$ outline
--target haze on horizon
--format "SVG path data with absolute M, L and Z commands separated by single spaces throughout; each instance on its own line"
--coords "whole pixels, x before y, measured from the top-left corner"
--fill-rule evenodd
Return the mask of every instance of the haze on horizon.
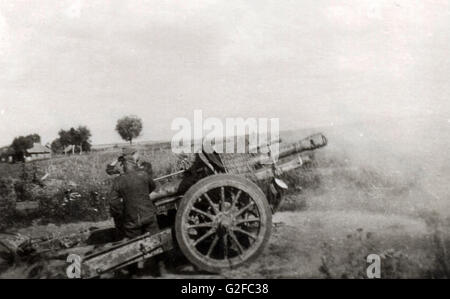
M 15 136 L 36 133 L 41 135 L 44 143 L 53 141 L 59 130 L 84 124 L 91 129 L 93 144 L 121 142 L 114 129 L 117 119 L 128 114 L 138 115 L 144 122 L 143 136 L 139 140 L 166 140 L 172 138 L 171 122 L 176 117 L 193 118 L 194 109 L 202 109 L 204 117 L 279 117 L 281 130 L 374 121 L 394 126 L 399 119 L 441 121 L 450 129 L 450 58 L 450 3 L 446 1 L 395 0 L 352 0 L 344 1 L 318 0 L 296 1 L 88 1 L 78 0 L 18 1 L 1 0 L 0 8 L 0 145 L 9 145 Z

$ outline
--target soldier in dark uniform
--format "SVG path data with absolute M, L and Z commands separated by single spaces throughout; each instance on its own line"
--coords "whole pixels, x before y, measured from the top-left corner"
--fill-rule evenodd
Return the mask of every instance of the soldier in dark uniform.
M 156 215 L 156 209 L 154 203 L 150 200 L 149 195 L 156 187 L 154 182 L 149 173 L 149 168 L 151 171 L 151 164 L 144 167 L 139 167 L 138 162 L 138 155 L 136 150 L 132 148 L 128 148 L 124 150 L 122 157 L 118 159 L 123 169 L 123 173 L 114 179 L 112 188 L 109 199 L 111 200 L 110 209 L 111 215 L 114 219 L 116 226 L 123 234 L 126 238 L 134 238 L 146 232 L 155 233 L 159 231 Z M 108 165 L 107 172 L 112 168 Z
M 116 197 L 112 198 L 109 198 L 110 203 L 110 214 L 114 221 L 115 226 L 117 230 L 117 234 L 116 238 L 121 240 L 124 236 L 124 230 L 123 225 L 124 217 L 123 199 L 120 197 Z M 111 176 L 116 175 L 120 175 L 124 173 L 123 164 L 123 157 L 125 153 L 125 149 L 123 149 L 123 153 L 116 159 L 111 163 L 107 165 L 106 169 L 106 173 Z
M 110 211 L 115 223 L 117 229 L 121 231 L 121 235 L 127 238 L 135 238 L 147 232 L 154 234 L 160 231 L 157 220 L 156 212 L 156 208 L 149 195 L 156 187 L 155 183 L 152 178 L 152 168 L 151 163 L 140 161 L 138 153 L 134 148 L 125 148 L 122 154 L 115 162 L 107 165 L 107 173 L 111 175 L 116 174 L 121 174 L 114 178 L 110 196 Z M 160 255 L 146 261 L 146 268 L 151 271 L 151 275 L 156 276 L 160 276 L 165 267 Z M 132 275 L 139 274 L 139 267 L 144 272 L 144 265 L 130 265 L 127 272 Z

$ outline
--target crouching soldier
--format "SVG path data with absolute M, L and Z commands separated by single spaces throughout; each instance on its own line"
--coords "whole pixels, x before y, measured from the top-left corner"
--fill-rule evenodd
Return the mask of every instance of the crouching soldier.
M 116 227 L 122 234 L 126 238 L 134 238 L 148 232 L 154 234 L 160 232 L 157 220 L 156 208 L 149 195 L 156 187 L 151 175 L 151 163 L 144 163 L 138 164 L 139 156 L 136 150 L 129 148 L 124 150 L 123 155 L 118 159 L 123 172 L 118 176 L 114 178 L 110 196 L 111 203 L 110 206 L 111 215 L 114 219 Z M 163 262 L 158 258 L 153 258 L 148 261 L 147 265 L 155 276 L 161 275 L 161 269 L 165 268 Z M 138 274 L 136 265 L 131 265 L 128 269 L 130 274 Z
M 142 161 L 140 161 L 138 152 L 133 148 L 124 148 L 122 154 L 105 168 L 108 175 L 117 175 L 121 176 L 126 174 L 127 179 L 123 178 L 114 178 L 112 194 L 110 196 L 110 214 L 112 217 L 118 233 L 117 238 L 121 239 L 125 236 L 125 207 L 124 198 L 116 190 L 120 184 L 119 181 L 128 181 L 129 183 L 133 180 L 128 177 L 133 176 L 126 173 L 138 171 L 143 171 L 147 173 L 149 181 L 149 190 L 148 194 L 152 192 L 155 188 L 155 185 L 152 179 L 153 172 L 151 163 Z M 154 208 L 150 203 L 150 206 L 145 209 L 150 212 Z M 145 201 L 145 205 L 149 205 L 149 203 Z M 128 207 L 126 211 L 130 211 L 130 207 Z M 131 200 L 135 202 L 135 199 Z M 131 205 L 135 205 L 133 202 Z
M 156 214 L 156 208 L 153 202 L 150 200 L 149 195 L 156 187 L 154 182 L 149 173 L 138 166 L 138 155 L 137 151 L 131 148 L 127 148 L 123 153 L 120 163 L 123 169 L 123 173 L 114 179 L 110 196 L 111 204 L 111 211 L 118 229 L 122 230 L 125 237 L 132 238 L 139 236 L 146 232 L 153 234 L 159 232 Z

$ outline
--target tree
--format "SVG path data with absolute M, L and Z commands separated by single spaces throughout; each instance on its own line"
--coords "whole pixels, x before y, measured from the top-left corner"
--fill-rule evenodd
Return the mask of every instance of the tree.
M 58 153 L 62 153 L 62 152 L 64 149 L 64 147 L 62 143 L 60 138 L 56 138 L 51 144 L 51 148 L 53 152 Z
M 41 143 L 41 139 L 40 135 L 39 135 L 35 133 L 36 134 L 31 134 L 27 136 L 26 137 L 32 140 L 33 143 Z
M 89 140 L 91 136 L 90 130 L 85 126 L 79 126 L 77 130 L 76 139 L 77 143 L 79 146 L 80 150 L 80 154 L 82 153 L 83 149 L 83 148 L 87 151 L 91 150 L 90 149 L 90 142 Z
M 58 132 L 59 138 L 59 140 L 62 146 L 65 147 L 72 144 L 72 139 L 70 135 L 69 131 L 66 131 L 62 129 Z
M 76 129 L 72 127 L 68 131 L 62 129 L 58 132 L 59 138 L 55 139 L 52 144 L 52 147 L 63 149 L 68 146 L 72 146 L 72 152 L 75 153 L 75 147 L 78 146 L 80 155 L 83 151 L 89 151 L 91 147 L 90 140 L 91 134 L 89 129 L 85 126 L 80 126 Z
M 31 135 L 23 136 L 19 136 L 15 138 L 14 139 L 11 145 L 11 147 L 14 152 L 14 156 L 15 160 L 20 161 L 24 161 L 25 154 L 27 149 L 29 149 L 33 147 L 33 143 L 40 143 L 41 139 L 41 137 L 37 134 L 29 134 Z
M 115 128 L 118 133 L 121 137 L 123 139 L 131 143 L 132 145 L 132 140 L 138 137 L 140 134 L 142 130 L 143 124 L 141 119 L 136 116 L 125 116 L 117 121 L 116 128 Z

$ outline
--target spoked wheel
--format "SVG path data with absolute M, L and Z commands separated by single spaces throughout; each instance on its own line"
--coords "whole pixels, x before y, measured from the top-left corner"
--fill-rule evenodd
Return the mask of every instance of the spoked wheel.
M 211 272 L 220 272 L 221 270 L 235 268 L 256 258 L 262 251 L 270 236 L 272 223 L 270 207 L 264 194 L 256 184 L 240 176 L 227 174 L 219 174 L 204 178 L 191 187 L 184 196 L 178 209 L 175 224 L 176 237 L 183 254 L 195 265 L 203 270 Z

